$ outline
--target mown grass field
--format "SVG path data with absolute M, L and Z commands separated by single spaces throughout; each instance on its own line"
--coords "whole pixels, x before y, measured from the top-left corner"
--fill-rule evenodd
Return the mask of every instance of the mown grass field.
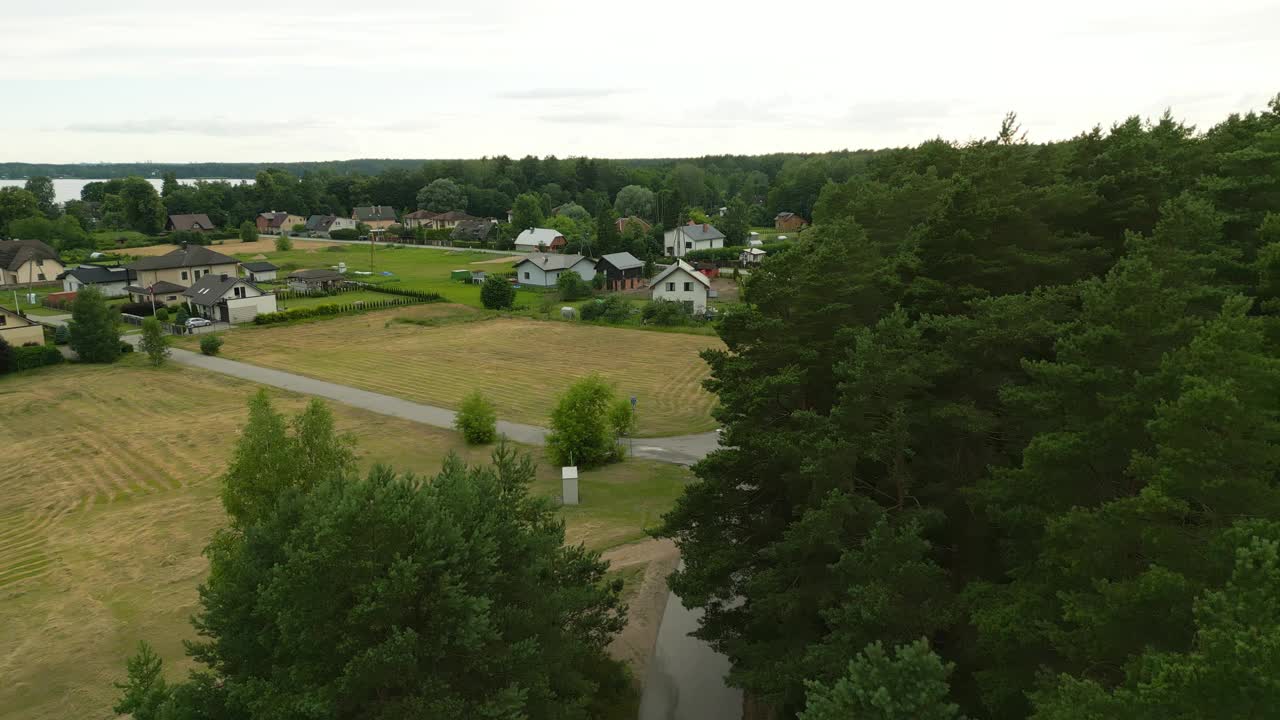
M 255 385 L 174 365 L 154 371 L 135 354 L 113 367 L 63 366 L 0 378 L 0 431 L 7 440 L 6 461 L 0 467 L 0 657 L 0 720 L 108 719 L 125 658 L 146 638 L 165 657 L 171 677 L 181 677 L 187 666 L 180 641 L 195 638 L 188 621 L 197 606 L 196 589 L 208 569 L 200 551 L 223 520 L 217 485 L 246 412 L 245 403 Z M 569 540 L 602 549 L 638 540 L 679 493 L 689 474 L 683 468 L 642 461 L 629 462 L 582 475 L 581 506 L 564 510 Z M 447 452 L 455 450 L 470 462 L 484 462 L 489 450 L 466 448 L 454 433 L 333 404 L 339 428 L 354 435 L 362 465 L 380 461 L 425 475 L 435 473 Z M 554 497 L 559 493 L 558 473 L 541 466 L 535 490 Z M 272 390 L 278 408 L 292 412 L 304 405 L 304 397 Z
M 698 352 L 722 344 L 714 337 L 512 318 L 457 322 L 469 310 L 455 305 L 425 305 L 278 327 L 247 327 L 224 333 L 222 356 L 429 404 L 455 408 L 468 393 L 478 388 L 493 400 L 500 419 L 545 426 L 558 395 L 577 379 L 595 371 L 614 384 L 621 397 L 637 396 L 639 436 L 662 436 L 708 431 L 716 426 L 710 415 L 714 398 L 700 387 L 708 369 Z M 443 323 L 432 328 L 395 321 L 399 318 Z
M 390 286 L 441 293 L 449 301 L 480 308 L 480 286 L 449 279 L 451 271 L 457 269 L 494 271 L 508 268 L 506 264 L 471 264 L 500 258 L 494 254 L 456 250 L 450 251 L 428 248 L 415 248 L 378 245 L 374 247 L 370 264 L 370 249 L 367 243 L 306 248 L 300 247 L 284 252 L 264 252 L 267 258 L 281 268 L 280 276 L 297 269 L 326 268 L 345 263 L 352 279 L 386 284 Z M 256 256 L 243 253 L 232 243 L 215 249 L 246 260 Z M 517 295 L 517 303 L 529 303 L 539 295 L 528 290 Z M 371 272 L 376 275 L 358 277 L 355 272 Z M 377 275 L 384 272 L 392 272 L 391 276 Z

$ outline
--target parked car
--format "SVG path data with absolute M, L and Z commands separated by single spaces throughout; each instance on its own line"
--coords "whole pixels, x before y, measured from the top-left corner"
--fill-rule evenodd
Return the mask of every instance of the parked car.
M 205 318 L 198 317 L 188 318 L 185 324 L 186 328 L 191 329 L 202 327 L 212 326 L 213 322 Z

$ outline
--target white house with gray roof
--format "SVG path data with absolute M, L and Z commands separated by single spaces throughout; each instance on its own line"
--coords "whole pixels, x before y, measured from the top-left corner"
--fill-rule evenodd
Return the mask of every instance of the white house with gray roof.
M 99 289 L 103 296 L 109 298 L 122 297 L 128 294 L 126 289 L 136 278 L 133 271 L 124 267 L 112 267 L 89 264 L 84 264 L 67 270 L 57 277 L 63 282 L 63 292 L 77 292 L 85 286 L 93 286 Z
M 519 233 L 514 242 L 515 249 L 532 252 L 549 250 L 556 251 L 566 246 L 566 240 L 560 231 L 548 228 L 527 228 Z
M 725 237 L 721 231 L 709 224 L 696 224 L 692 222 L 686 225 L 677 227 L 664 233 L 664 254 L 671 257 L 681 257 L 693 251 L 724 247 Z
M 540 253 L 533 253 L 516 263 L 517 280 L 522 285 L 537 287 L 555 287 L 561 274 L 568 272 L 575 272 L 585 281 L 589 282 L 596 276 L 596 266 L 594 261 L 581 255 L 573 254 L 568 255 Z
M 262 291 L 250 281 L 232 275 L 222 274 L 218 275 L 205 275 L 181 293 L 194 313 L 213 320 L 233 324 L 251 322 L 258 314 L 277 312 L 276 295 Z
M 652 300 L 674 301 L 684 303 L 691 313 L 700 314 L 706 311 L 711 284 L 707 277 L 682 260 L 677 259 L 650 282 L 650 294 Z

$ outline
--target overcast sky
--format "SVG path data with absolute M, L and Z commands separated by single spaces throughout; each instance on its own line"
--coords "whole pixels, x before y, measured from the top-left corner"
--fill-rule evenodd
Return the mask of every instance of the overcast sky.
M 1204 128 L 1230 113 L 1262 108 L 1280 89 L 1280 1 L 1086 0 L 1056 3 L 1014 1 L 804 0 L 764 3 L 694 0 L 505 2 L 229 0 L 195 3 L 144 0 L 4 2 L 0 54 L 0 160 L 39 162 L 126 161 L 285 161 L 379 157 L 452 158 L 507 154 L 661 157 L 901 146 L 940 136 L 963 140 L 995 134 L 1004 111 L 1016 110 L 1031 140 L 1058 139 L 1132 115 L 1155 116 L 1169 106 L 1177 116 Z

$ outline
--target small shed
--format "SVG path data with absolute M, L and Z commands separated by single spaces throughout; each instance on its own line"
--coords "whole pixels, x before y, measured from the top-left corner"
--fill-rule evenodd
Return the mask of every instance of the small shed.
M 470 281 L 472 276 L 470 271 L 463 269 L 456 269 L 451 272 L 451 280 L 460 281 Z
M 483 271 L 470 271 L 470 280 L 472 284 L 483 284 L 487 278 L 487 274 Z
M 575 466 L 566 466 L 562 468 L 562 501 L 564 505 L 579 505 L 578 479 L 578 468 Z

